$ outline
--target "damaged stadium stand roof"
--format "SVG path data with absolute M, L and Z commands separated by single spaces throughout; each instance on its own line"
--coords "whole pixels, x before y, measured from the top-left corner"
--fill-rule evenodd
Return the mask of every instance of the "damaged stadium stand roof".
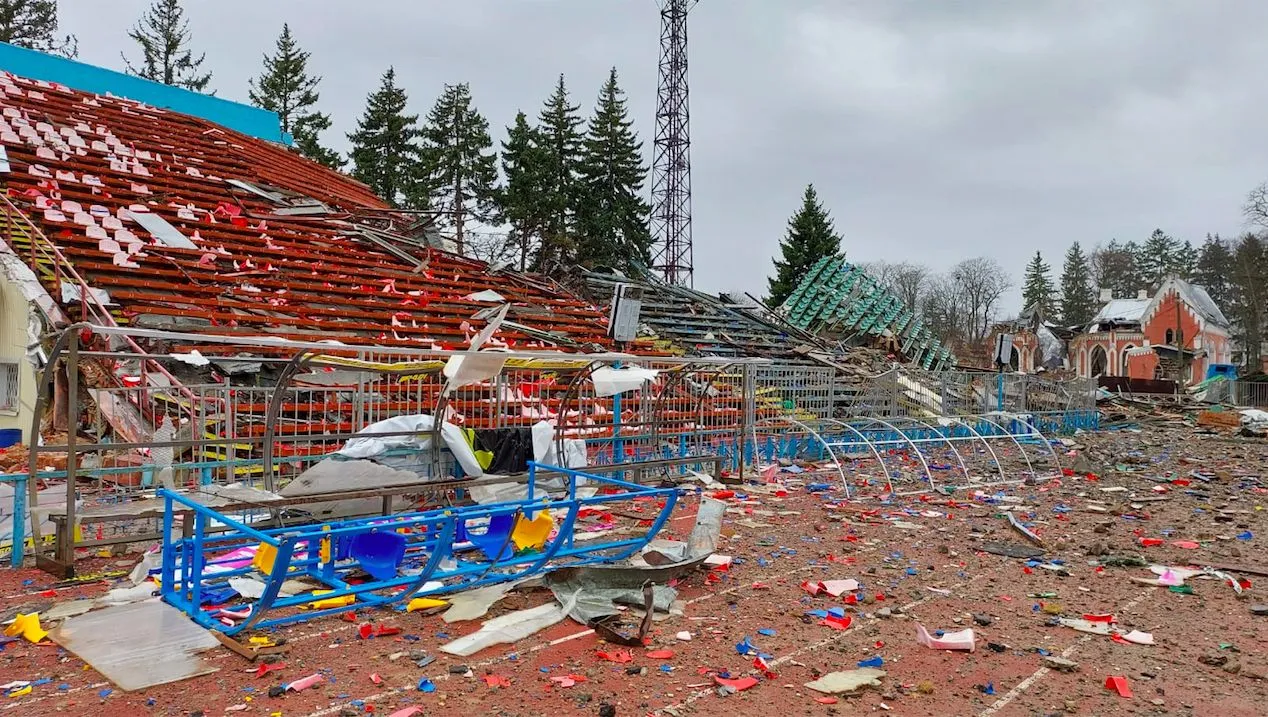
M 912 363 L 926 369 L 940 370 L 954 366 L 957 360 L 950 348 L 943 345 L 911 308 L 861 268 L 846 261 L 843 256 L 824 257 L 815 264 L 779 309 L 791 325 L 800 330 L 828 336 L 852 345 L 889 342 L 894 349 Z
M 359 344 L 458 349 L 474 332 L 470 319 L 496 303 L 511 302 L 515 307 L 497 339 L 514 348 L 531 349 L 555 345 L 581 349 L 606 346 L 604 314 L 554 286 L 513 273 L 494 273 L 486 264 L 437 249 L 421 217 L 393 210 L 362 184 L 297 156 L 280 145 L 233 131 L 207 120 L 160 109 L 138 101 L 74 90 L 62 84 L 25 78 L 0 72 L 0 144 L 7 155 L 6 194 L 0 206 L 9 248 L 34 270 L 45 290 L 68 309 L 69 320 L 225 334 L 259 334 L 301 340 L 324 339 Z
M 682 286 L 670 285 L 654 277 L 627 278 L 611 271 L 591 270 L 583 273 L 586 291 L 595 303 L 608 303 L 617 284 L 629 284 L 642 288 L 641 323 L 640 339 L 649 341 L 656 350 L 702 356 L 798 359 L 809 349 L 828 351 L 828 347 L 815 336 L 760 313 L 752 307 Z

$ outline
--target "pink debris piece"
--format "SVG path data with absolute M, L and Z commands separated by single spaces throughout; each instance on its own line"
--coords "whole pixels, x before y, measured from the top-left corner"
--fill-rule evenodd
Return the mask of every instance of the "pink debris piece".
M 324 677 L 318 673 L 314 674 L 289 683 L 286 687 L 287 691 L 299 692 L 324 682 Z
M 957 650 L 973 652 L 975 648 L 975 637 L 974 632 L 971 628 L 952 633 L 945 633 L 941 638 L 934 638 L 922 625 L 916 623 L 917 641 L 921 644 L 932 649 L 951 650 Z

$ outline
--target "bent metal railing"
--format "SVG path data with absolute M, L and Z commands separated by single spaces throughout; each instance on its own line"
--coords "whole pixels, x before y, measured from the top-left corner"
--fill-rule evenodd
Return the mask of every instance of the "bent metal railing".
M 651 488 L 613 478 L 531 463 L 524 500 L 260 530 L 175 492 L 159 490 L 164 503 L 161 597 L 203 626 L 232 635 L 248 629 L 262 629 L 372 606 L 402 606 L 415 597 L 431 596 L 516 580 L 559 568 L 627 559 L 648 544 L 667 522 L 680 492 L 675 488 Z M 581 512 L 598 505 L 648 500 L 662 502 L 650 525 L 632 536 L 592 542 L 577 540 L 574 533 Z M 516 537 L 520 521 L 535 521 L 548 512 L 555 528 L 536 545 L 526 549 Z M 229 581 L 252 577 L 264 583 L 261 597 L 254 599 L 243 598 Z M 296 595 L 282 595 L 283 582 L 304 577 L 326 587 Z M 552 497 L 536 480 L 539 470 L 562 475 L 561 497 Z M 580 498 L 578 486 L 598 486 L 600 494 Z M 374 551 L 358 550 L 368 539 L 388 546 Z M 354 580 L 365 572 L 370 580 Z M 178 517 L 193 524 L 177 525 Z M 173 535 L 183 527 L 186 537 Z

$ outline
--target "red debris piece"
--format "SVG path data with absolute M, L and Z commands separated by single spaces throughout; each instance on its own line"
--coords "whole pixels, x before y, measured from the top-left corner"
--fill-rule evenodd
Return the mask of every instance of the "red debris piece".
M 559 688 L 570 688 L 576 684 L 586 682 L 587 678 L 581 675 L 571 674 L 563 676 L 554 676 L 550 678 Z
M 632 654 L 628 651 L 620 651 L 608 652 L 600 651 L 595 654 L 600 659 L 620 664 L 630 663 L 633 659 Z
M 733 679 L 729 679 L 715 676 L 715 681 L 718 685 L 730 688 L 738 692 L 746 690 L 757 685 L 759 680 L 749 676 Z
M 269 664 L 265 663 L 259 665 L 256 669 L 247 671 L 249 672 L 254 672 L 257 678 L 262 677 L 271 672 L 281 670 L 286 667 L 286 663 L 277 663 Z
M 376 637 L 385 637 L 400 634 L 402 630 L 398 627 L 391 627 L 380 624 L 376 626 L 369 623 L 362 623 L 358 629 L 359 636 L 363 639 L 368 639 Z
M 830 705 L 837 704 L 839 700 L 834 697 L 821 696 L 823 697 L 816 697 L 815 700 L 818 703 L 826 705 Z
M 1124 676 L 1116 676 L 1112 675 L 1106 677 L 1105 684 L 1105 688 L 1117 692 L 1121 697 L 1130 698 L 1133 696 L 1126 677 Z
M 383 681 L 380 675 L 376 673 L 369 674 L 369 678 L 373 684 L 377 685 L 382 684 Z
M 488 687 L 493 688 L 508 688 L 512 685 L 510 679 L 504 676 L 492 674 L 487 674 L 483 676 L 483 680 Z
M 821 620 L 820 625 L 827 626 L 837 630 L 848 630 L 852 623 L 852 616 L 847 615 L 843 617 L 838 617 L 831 615 Z
M 777 678 L 777 674 L 772 670 L 766 660 L 760 656 L 754 658 L 753 665 L 754 669 L 760 671 L 766 679 L 771 680 Z
M 1154 547 L 1163 545 L 1164 541 L 1158 538 L 1145 538 L 1141 537 L 1138 542 L 1141 547 Z
M 1115 616 L 1111 614 L 1083 614 L 1083 619 L 1092 622 L 1116 623 Z
M 676 653 L 672 650 L 665 649 L 661 650 L 655 650 L 645 653 L 648 658 L 655 659 L 672 659 Z

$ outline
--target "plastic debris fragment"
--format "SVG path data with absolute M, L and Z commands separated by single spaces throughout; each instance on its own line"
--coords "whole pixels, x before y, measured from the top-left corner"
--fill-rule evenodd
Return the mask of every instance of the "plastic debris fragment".
M 954 650 L 973 652 L 975 648 L 975 632 L 970 628 L 952 633 L 945 633 L 942 637 L 934 638 L 921 624 L 916 623 L 917 640 L 920 644 L 933 649 Z

